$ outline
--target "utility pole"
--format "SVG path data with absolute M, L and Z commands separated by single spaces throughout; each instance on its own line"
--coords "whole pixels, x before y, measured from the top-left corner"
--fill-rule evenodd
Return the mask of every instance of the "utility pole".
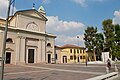
M 8 10 L 6 20 L 6 25 L 4 33 L 3 43 L 2 54 L 1 69 L 1 73 L 0 76 L 1 80 L 3 80 L 4 76 L 4 63 L 5 55 L 6 45 L 6 41 L 8 28 L 8 23 L 10 11 L 11 0 L 9 0 Z

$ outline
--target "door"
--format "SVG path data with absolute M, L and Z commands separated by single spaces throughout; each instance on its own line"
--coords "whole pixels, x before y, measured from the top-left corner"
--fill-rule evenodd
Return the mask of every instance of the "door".
M 48 63 L 51 63 L 51 54 L 48 54 Z
M 36 50 L 32 49 L 28 49 L 28 63 L 34 63 L 34 51 Z
M 78 58 L 78 63 L 79 61 L 79 56 Z
M 6 52 L 6 64 L 10 64 L 11 58 L 11 52 Z
M 67 63 L 67 56 L 63 56 L 63 63 Z

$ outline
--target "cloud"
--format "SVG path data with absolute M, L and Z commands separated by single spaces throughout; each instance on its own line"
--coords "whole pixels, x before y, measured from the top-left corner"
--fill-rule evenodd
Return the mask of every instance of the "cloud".
M 48 4 L 52 2 L 49 0 L 43 0 L 42 4 Z
M 113 19 L 113 24 L 120 24 L 120 11 L 115 11 L 114 14 L 115 17 Z
M 0 0 L 0 18 L 5 18 L 6 16 L 8 4 L 8 0 Z
M 59 35 L 58 35 L 56 39 L 56 44 L 61 45 L 62 43 L 62 45 L 65 44 L 71 44 L 78 45 L 84 47 L 84 40 L 83 39 L 84 35 L 79 35 L 73 36 Z M 79 36 L 79 38 L 76 37 Z M 58 43 L 59 43 L 60 44 L 58 44 Z
M 59 20 L 58 16 L 49 16 L 47 17 L 48 19 L 47 25 L 48 29 L 46 30 L 49 30 L 51 32 L 56 32 L 56 34 L 59 33 L 66 33 L 70 34 L 72 32 L 77 30 L 81 31 L 81 29 L 83 29 L 85 25 L 79 22 L 71 21 L 68 22 L 68 21 Z
M 8 4 L 9 4 L 9 0 L 0 0 L 0 18 L 5 18 L 7 14 L 7 10 L 8 10 Z M 16 8 L 14 8 L 14 13 L 16 11 Z M 11 6 L 11 11 L 12 11 L 13 7 Z M 11 12 L 10 13 L 11 13 Z M 11 15 L 11 14 L 10 14 Z
M 56 35 L 57 35 L 56 42 L 56 44 L 60 45 L 67 44 L 76 44 L 77 45 L 78 44 L 77 37 L 79 34 L 79 41 L 81 46 L 84 46 L 83 36 L 85 36 L 83 34 L 85 25 L 82 23 L 74 21 L 68 21 L 70 22 L 67 21 L 59 20 L 58 16 L 47 16 L 48 20 L 47 25 L 47 32 L 50 32 Z
M 72 0 L 76 3 L 79 4 L 83 7 L 86 7 L 87 6 L 86 1 L 87 0 Z
M 93 0 L 91 1 L 103 2 L 103 0 Z
M 88 5 L 87 3 L 88 1 L 95 2 L 103 2 L 103 0 L 71 0 L 74 2 L 78 4 L 80 4 L 80 6 L 85 7 L 89 6 Z

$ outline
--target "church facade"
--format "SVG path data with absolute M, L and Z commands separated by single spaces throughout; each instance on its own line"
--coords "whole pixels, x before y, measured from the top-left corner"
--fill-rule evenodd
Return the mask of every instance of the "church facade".
M 18 11 L 12 16 L 9 18 L 8 31 L 6 43 L 5 63 L 6 64 L 16 64 L 14 65 L 20 64 L 37 63 L 53 63 L 55 58 L 55 48 L 54 50 L 55 40 L 56 36 L 52 34 L 48 34 L 46 31 L 46 26 L 47 18 L 45 16 L 45 12 L 43 7 L 41 6 L 38 10 L 38 11 L 34 9 Z M 0 52 L 0 57 L 2 56 L 2 52 L 3 38 L 5 25 L 5 21 L 4 19 L 0 19 L 0 47 L 1 45 Z

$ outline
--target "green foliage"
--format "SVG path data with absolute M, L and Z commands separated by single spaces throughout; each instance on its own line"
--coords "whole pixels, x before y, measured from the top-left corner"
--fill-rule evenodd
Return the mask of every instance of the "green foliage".
M 116 24 L 118 25 L 115 25 L 115 42 L 118 46 L 118 43 L 120 43 L 120 25 Z
M 99 57 L 100 56 L 103 50 L 104 40 L 103 34 L 101 33 L 97 33 L 96 36 L 96 53 Z
M 93 51 L 95 44 L 96 44 L 95 39 L 96 34 L 97 30 L 97 28 L 92 27 L 94 26 L 89 27 L 89 25 L 85 31 L 84 36 L 84 38 L 86 47 L 88 50 L 89 51 Z
M 114 42 L 115 38 L 114 37 L 114 25 L 112 24 L 112 20 L 110 19 L 106 19 L 108 20 L 104 20 L 102 24 L 103 26 L 103 30 L 105 38 L 104 49 L 112 54 L 115 43 Z
M 118 57 L 120 57 L 120 25 L 116 24 L 118 25 L 114 25 L 115 27 L 115 42 L 114 40 L 115 44 L 114 49 L 113 56 Z
M 120 25 L 116 24 L 118 25 L 114 25 L 113 26 L 112 21 L 111 19 L 106 19 L 108 20 L 104 20 L 102 23 L 103 27 L 103 34 L 101 33 L 97 33 L 97 28 L 95 28 L 92 26 L 90 27 L 89 25 L 85 31 L 84 35 L 85 45 L 88 51 L 93 51 L 95 48 L 95 52 L 97 56 L 100 56 L 103 50 L 106 51 L 110 52 L 110 54 L 114 57 L 119 57 L 120 59 Z

